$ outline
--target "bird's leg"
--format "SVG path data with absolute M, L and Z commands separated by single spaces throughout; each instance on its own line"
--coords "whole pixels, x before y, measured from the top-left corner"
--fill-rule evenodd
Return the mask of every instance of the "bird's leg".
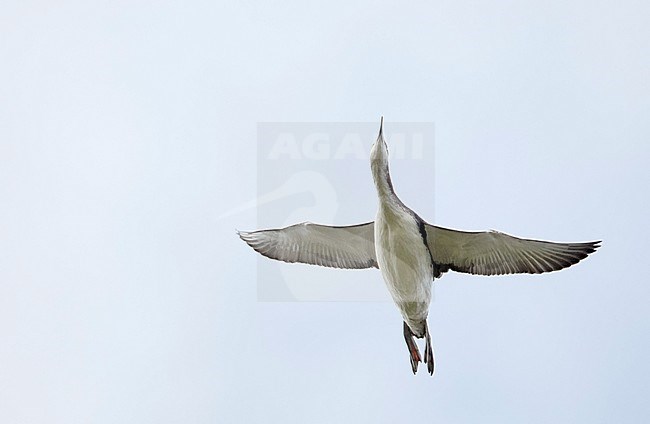
M 406 342 L 409 351 L 410 357 L 410 361 L 412 368 L 414 375 L 417 371 L 419 363 L 421 360 L 420 354 L 417 346 L 414 340 L 414 335 L 409 327 L 405 321 L 404 323 L 403 331 L 404 333 L 404 338 Z
M 425 346 L 424 361 L 427 365 L 427 368 L 430 375 L 433 375 L 434 371 L 434 361 L 433 350 L 431 346 L 431 339 L 429 331 L 427 322 L 425 320 L 425 338 L 426 342 Z

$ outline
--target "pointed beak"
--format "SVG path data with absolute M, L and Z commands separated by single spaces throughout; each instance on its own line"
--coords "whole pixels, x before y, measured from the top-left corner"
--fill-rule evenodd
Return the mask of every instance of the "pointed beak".
M 378 139 L 382 139 L 383 137 L 383 116 L 381 116 L 380 121 L 380 127 L 378 137 Z

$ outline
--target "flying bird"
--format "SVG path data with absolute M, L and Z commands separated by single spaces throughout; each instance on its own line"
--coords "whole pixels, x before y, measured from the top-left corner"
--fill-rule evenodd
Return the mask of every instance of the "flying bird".
M 455 230 L 429 224 L 401 201 L 394 191 L 389 170 L 389 156 L 388 147 L 383 135 L 383 120 L 382 116 L 378 137 L 371 150 L 371 170 L 379 202 L 375 221 L 351 226 L 330 226 L 304 222 L 284 228 L 238 233 L 241 239 L 259 253 L 269 258 L 291 263 L 297 262 L 335 268 L 352 269 L 378 268 L 395 303 L 403 317 L 403 334 L 408 350 L 412 370 L 415 375 L 422 358 L 414 338 L 425 338 L 424 362 L 430 375 L 434 374 L 434 357 L 427 320 L 433 281 L 448 271 L 490 276 L 519 273 L 539 274 L 563 269 L 579 262 L 600 247 L 601 241 L 574 243 L 561 243 L 518 238 L 498 231 L 468 232 Z

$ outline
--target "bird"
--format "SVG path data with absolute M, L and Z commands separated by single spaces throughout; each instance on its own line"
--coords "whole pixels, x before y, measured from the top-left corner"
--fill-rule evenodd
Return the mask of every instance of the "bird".
M 430 375 L 434 374 L 434 353 L 427 321 L 433 282 L 449 271 L 487 276 L 519 273 L 538 274 L 564 269 L 579 262 L 598 249 L 603 241 L 563 243 L 520 238 L 493 230 L 477 232 L 460 231 L 429 224 L 401 201 L 394 190 L 389 169 L 389 150 L 384 136 L 382 115 L 378 136 L 370 151 L 370 167 L 379 204 L 374 221 L 350 226 L 333 226 L 304 222 L 283 228 L 251 231 L 238 231 L 239 237 L 257 252 L 269 258 L 290 263 L 302 263 L 342 269 L 361 269 L 378 268 L 389 292 L 403 319 L 403 336 L 408 349 L 410 363 L 413 374 L 417 373 L 419 365 L 423 360 Z M 414 338 L 425 339 L 424 355 L 422 357 Z

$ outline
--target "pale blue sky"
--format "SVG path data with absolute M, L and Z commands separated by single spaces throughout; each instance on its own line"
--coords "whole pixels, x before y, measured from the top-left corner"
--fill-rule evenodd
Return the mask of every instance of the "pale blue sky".
M 647 264 L 650 113 L 650 5 L 641 1 L 429 2 L 417 5 L 392 2 L 59 2 L 25 1 L 0 5 L 0 223 L 0 421 L 10 423 L 405 422 L 637 423 L 649 420 L 650 322 Z M 398 312 L 390 302 L 258 302 L 257 256 L 235 236 L 234 229 L 255 229 L 259 223 L 254 209 L 220 219 L 221 214 L 257 196 L 257 122 L 377 122 L 381 114 L 390 122 L 431 122 L 435 124 L 435 185 L 398 165 L 392 167 L 395 188 L 407 205 L 442 226 L 476 230 L 493 228 L 518 235 L 563 241 L 605 240 L 600 251 L 575 268 L 542 276 L 478 277 L 449 273 L 437 282 L 430 318 L 437 363 L 436 376 L 411 375 Z M 347 216 L 373 220 L 376 202 L 341 205 Z M 344 271 L 308 268 L 319 275 L 337 279 Z

